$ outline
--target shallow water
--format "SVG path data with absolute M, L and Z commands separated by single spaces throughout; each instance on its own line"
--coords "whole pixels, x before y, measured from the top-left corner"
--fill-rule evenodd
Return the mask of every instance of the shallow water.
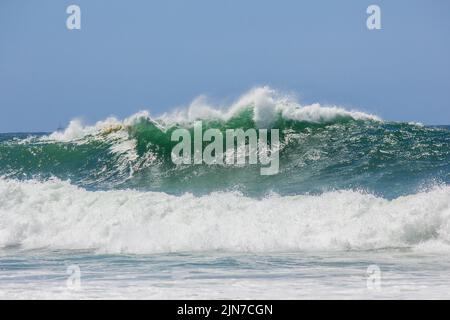
M 40 250 L 25 251 L 15 248 L 0 250 L 0 298 L 37 299 L 122 299 L 126 298 L 145 299 L 249 299 L 336 299 L 406 299 L 421 298 L 425 299 L 450 298 L 450 259 L 447 255 L 415 253 L 404 249 L 355 252 L 312 252 L 247 254 L 215 252 L 137 255 L 107 255 L 86 251 L 54 251 Z M 77 265 L 80 269 L 80 287 L 68 283 L 67 267 Z M 367 267 L 377 265 L 381 272 L 379 288 L 372 282 Z

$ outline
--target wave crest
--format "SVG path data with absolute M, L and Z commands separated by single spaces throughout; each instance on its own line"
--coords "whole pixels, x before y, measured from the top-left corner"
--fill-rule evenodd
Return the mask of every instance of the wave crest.
M 266 86 L 252 89 L 241 97 L 235 102 L 227 106 L 215 105 L 209 102 L 207 96 L 201 96 L 195 99 L 188 107 L 164 114 L 158 117 L 151 117 L 149 111 L 142 111 L 122 120 L 110 117 L 91 126 L 84 126 L 80 120 L 76 119 L 71 121 L 66 129 L 62 131 L 57 131 L 42 138 L 46 140 L 67 141 L 79 140 L 86 136 L 108 133 L 126 129 L 143 120 L 148 121 L 161 127 L 161 129 L 181 124 L 188 125 L 197 120 L 209 121 L 213 120 L 228 121 L 248 108 L 252 109 L 252 119 L 256 127 L 269 129 L 273 127 L 279 116 L 283 119 L 318 124 L 325 124 L 344 119 L 376 121 L 382 121 L 377 116 L 358 111 L 349 111 L 337 106 L 323 106 L 317 103 L 303 106 L 298 103 L 292 96 L 284 95 Z

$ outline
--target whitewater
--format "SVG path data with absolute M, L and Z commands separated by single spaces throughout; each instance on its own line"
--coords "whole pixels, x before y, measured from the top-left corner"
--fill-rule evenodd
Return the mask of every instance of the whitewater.
M 268 87 L 260 87 L 250 91 L 231 104 L 214 104 L 206 97 L 199 97 L 186 107 L 158 116 L 143 111 L 122 120 L 111 117 L 90 126 L 75 118 L 64 130 L 51 133 L 0 134 L 0 298 L 362 298 L 437 298 L 450 297 L 450 128 L 382 120 L 374 115 L 337 106 L 301 105 L 295 96 L 283 94 Z M 194 121 L 202 120 L 206 128 L 280 129 L 280 173 L 273 176 L 260 176 L 258 165 L 174 165 L 171 160 L 171 133 L 178 128 L 192 130 Z M 367 268 L 374 264 L 382 270 L 381 290 L 370 290 L 367 285 Z M 67 268 L 76 264 L 81 270 L 81 289 L 73 290 L 67 286 Z
M 91 249 L 101 253 L 124 253 L 143 254 L 147 253 L 209 251 L 257 252 L 329 250 L 370 250 L 390 248 L 409 248 L 419 251 L 450 251 L 450 187 L 438 187 L 430 191 L 402 197 L 390 201 L 368 194 L 351 191 L 335 191 L 316 196 L 305 195 L 293 196 L 272 195 L 262 199 L 252 199 L 237 193 L 216 193 L 198 197 L 188 194 L 177 196 L 154 192 L 116 191 L 93 192 L 84 190 L 61 181 L 37 182 L 0 181 L 0 247 L 10 247 L 19 246 L 26 249 Z

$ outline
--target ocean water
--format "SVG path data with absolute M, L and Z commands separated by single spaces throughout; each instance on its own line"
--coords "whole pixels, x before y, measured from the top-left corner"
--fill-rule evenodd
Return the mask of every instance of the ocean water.
M 0 298 L 66 298 L 70 299 L 105 298 L 172 299 L 185 298 L 267 298 L 272 299 L 353 298 L 450 298 L 450 126 L 424 126 L 420 124 L 388 121 L 366 113 L 317 104 L 305 106 L 268 88 L 257 88 L 229 106 L 213 106 L 198 98 L 187 108 L 157 117 L 143 111 L 124 120 L 109 118 L 90 126 L 74 119 L 65 129 L 51 133 L 26 133 L 0 134 Z M 280 171 L 277 175 L 261 176 L 259 165 L 175 165 L 171 160 L 171 133 L 179 127 L 191 130 L 195 120 L 203 120 L 204 129 L 275 128 L 280 130 Z

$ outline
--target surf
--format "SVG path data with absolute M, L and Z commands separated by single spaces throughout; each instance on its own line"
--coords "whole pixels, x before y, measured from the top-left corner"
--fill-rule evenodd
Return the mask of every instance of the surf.
M 0 179 L 0 248 L 17 247 L 24 249 L 74 250 L 87 249 L 102 253 L 145 253 L 227 251 L 232 252 L 280 252 L 370 250 L 379 250 L 393 248 L 424 252 L 448 252 L 450 243 L 450 186 L 436 187 L 419 193 L 390 200 L 363 192 L 344 190 L 312 195 L 283 196 L 275 194 L 259 199 L 248 197 L 236 192 L 221 192 L 200 196 L 187 193 L 179 196 L 158 192 L 143 192 L 132 190 L 89 191 L 63 181 L 55 180 L 45 182 L 8 180 Z

